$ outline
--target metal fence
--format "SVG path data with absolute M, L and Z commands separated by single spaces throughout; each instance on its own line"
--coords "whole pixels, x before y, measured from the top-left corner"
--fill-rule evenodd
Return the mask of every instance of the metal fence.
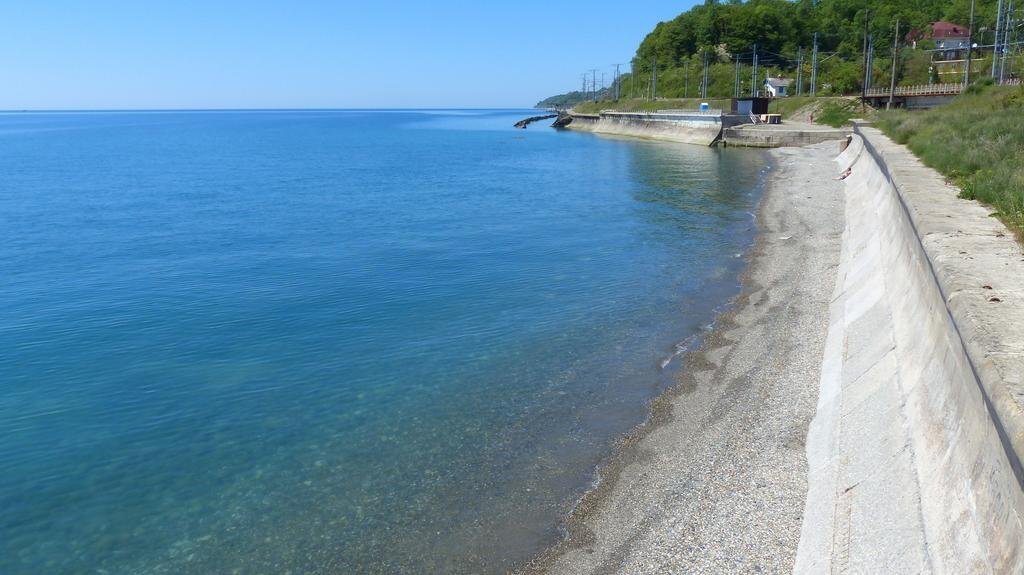
M 893 92 L 893 96 L 913 96 L 936 95 L 955 95 L 961 93 L 964 88 L 963 84 L 957 83 L 945 83 L 941 84 L 936 84 L 909 86 L 897 86 Z M 865 91 L 865 95 L 869 97 L 887 96 L 891 93 L 887 88 L 873 88 Z
M 935 95 L 953 95 L 960 94 L 965 88 L 964 84 L 960 83 L 943 83 L 941 84 L 935 84 L 908 86 L 898 86 L 893 93 L 894 96 L 912 96 Z M 866 90 L 865 95 L 869 97 L 888 96 L 890 91 L 886 88 L 873 88 Z M 1021 79 L 1016 78 L 1003 80 L 999 85 L 1010 86 L 1018 86 L 1022 84 Z

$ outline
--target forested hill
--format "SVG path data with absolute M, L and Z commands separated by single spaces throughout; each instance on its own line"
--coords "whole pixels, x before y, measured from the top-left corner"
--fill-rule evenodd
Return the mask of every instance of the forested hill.
M 896 20 L 900 22 L 901 45 L 912 31 L 926 32 L 933 21 L 946 20 L 966 26 L 969 22 L 970 0 L 732 0 L 724 2 L 707 0 L 669 21 L 659 23 L 640 43 L 632 60 L 633 75 L 626 74 L 621 85 L 623 97 L 643 97 L 655 62 L 658 70 L 658 95 L 668 97 L 697 96 L 705 56 L 709 63 L 708 97 L 732 96 L 735 84 L 737 60 L 745 92 L 749 89 L 755 44 L 761 80 L 766 72 L 793 78 L 801 61 L 806 85 L 810 74 L 812 46 L 817 32 L 819 56 L 819 93 L 834 94 L 859 90 L 862 78 L 861 62 L 866 21 L 875 48 L 874 75 L 887 82 Z M 928 83 L 929 42 L 917 45 L 918 50 L 904 50 L 898 63 L 898 76 L 911 81 Z M 988 29 L 990 43 L 995 23 L 998 0 L 976 0 L 975 30 Z
M 826 52 L 836 52 L 843 56 L 857 56 L 862 50 L 865 16 L 868 10 L 868 30 L 884 47 L 886 39 L 891 43 L 895 20 L 899 19 L 905 32 L 911 29 L 923 30 L 932 22 L 943 20 L 968 24 L 971 0 L 751 0 L 747 2 L 721 2 L 709 0 L 667 22 L 658 23 L 641 43 L 636 53 L 636 60 L 641 63 L 657 58 L 669 64 L 699 53 L 703 49 L 723 49 L 731 53 L 750 52 L 755 43 L 767 53 L 795 54 L 800 47 L 811 47 L 815 31 L 819 33 L 819 49 Z M 976 7 L 978 24 L 985 27 L 987 18 L 994 20 L 997 0 L 978 0 Z M 993 29 L 994 21 L 986 24 Z

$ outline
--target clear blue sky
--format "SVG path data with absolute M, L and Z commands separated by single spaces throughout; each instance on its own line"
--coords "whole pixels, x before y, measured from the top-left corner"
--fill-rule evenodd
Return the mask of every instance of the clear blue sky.
M 480 107 L 530 106 L 543 97 L 579 87 L 579 75 L 588 68 L 602 68 L 610 81 L 613 63 L 629 61 L 639 41 L 660 20 L 670 19 L 695 1 L 643 0 L 627 3 L 595 0 L 501 2 L 440 0 L 435 2 L 294 0 L 265 1 L 64 1 L 14 2 L 0 0 L 0 109 L 242 108 L 259 107 Z

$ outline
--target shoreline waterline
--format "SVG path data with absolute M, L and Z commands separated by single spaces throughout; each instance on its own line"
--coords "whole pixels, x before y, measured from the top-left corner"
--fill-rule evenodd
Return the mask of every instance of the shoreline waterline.
M 766 281 L 767 260 L 780 254 L 780 242 L 788 242 L 793 236 L 777 235 L 790 227 L 779 223 L 788 218 L 779 212 L 789 200 L 797 211 L 818 212 L 810 217 L 821 229 L 803 229 L 819 237 L 826 256 L 818 260 L 817 274 L 807 281 L 816 284 L 815 308 L 827 306 L 842 226 L 841 190 L 831 179 L 833 143 L 801 149 L 785 148 L 771 152 L 771 170 L 757 209 L 759 226 L 754 244 L 745 256 L 746 264 L 741 276 L 741 291 L 719 315 L 710 331 L 701 338 L 700 344 L 685 354 L 676 373 L 676 383 L 651 401 L 648 418 L 621 439 L 597 470 L 597 481 L 563 521 L 564 537 L 529 562 L 518 566 L 516 573 L 586 573 L 610 571 L 642 574 L 645 569 L 672 568 L 696 573 L 725 568 L 767 564 L 793 567 L 806 488 L 806 462 L 803 455 L 803 442 L 817 397 L 817 375 L 827 323 L 810 310 L 802 310 L 800 321 L 817 328 L 817 336 L 804 338 L 812 349 L 803 357 L 802 388 L 792 392 L 802 400 L 798 421 L 786 431 L 796 448 L 779 482 L 789 484 L 786 507 L 790 517 L 786 524 L 786 545 L 763 544 L 730 561 L 725 561 L 712 550 L 692 548 L 693 538 L 664 536 L 653 545 L 650 537 L 660 510 L 630 508 L 629 485 L 648 487 L 637 498 L 672 483 L 676 478 L 665 476 L 663 467 L 652 462 L 669 453 L 660 453 L 651 438 L 658 433 L 677 433 L 669 425 L 698 432 L 697 422 L 679 426 L 676 417 L 706 418 L 733 394 L 729 389 L 738 382 L 734 381 L 718 394 L 712 388 L 721 383 L 715 376 L 729 366 L 729 350 L 752 329 L 747 317 L 776 286 Z M 677 515 L 662 527 L 701 524 L 699 504 L 695 514 Z M 674 497 L 661 502 L 670 506 L 698 493 L 686 493 L 692 484 L 667 489 Z M 742 465 L 743 455 L 727 453 L 729 444 L 703 452 L 736 461 L 728 465 Z M 823 196 L 833 214 L 812 208 L 808 211 L 806 199 Z M 688 483 L 714 482 L 712 476 L 700 475 L 686 479 Z M 734 549 L 736 541 L 711 538 L 710 542 Z M 688 412 L 683 406 L 690 400 L 707 402 Z M 733 533 L 736 538 L 757 537 L 757 533 Z M 742 450 L 741 439 L 732 437 L 733 447 Z M 709 398 L 700 399 L 698 390 L 708 390 Z M 735 503 L 720 501 L 707 504 L 728 506 Z M 813 167 L 793 168 L 796 161 Z M 680 441 L 689 441 L 689 437 L 675 436 Z M 615 524 L 619 534 L 608 528 Z M 802 281 L 796 276 L 789 283 Z

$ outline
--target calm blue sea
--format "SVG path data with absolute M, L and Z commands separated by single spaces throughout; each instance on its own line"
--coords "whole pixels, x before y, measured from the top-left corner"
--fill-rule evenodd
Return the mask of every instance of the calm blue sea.
M 0 114 L 0 574 L 502 572 L 559 537 L 558 521 L 595 478 L 595 468 L 617 437 L 645 419 L 647 402 L 671 384 L 678 350 L 694 340 L 735 293 L 751 237 L 766 156 L 752 151 L 610 139 L 534 126 L 523 132 L 510 125 L 532 111 L 313 111 Z

